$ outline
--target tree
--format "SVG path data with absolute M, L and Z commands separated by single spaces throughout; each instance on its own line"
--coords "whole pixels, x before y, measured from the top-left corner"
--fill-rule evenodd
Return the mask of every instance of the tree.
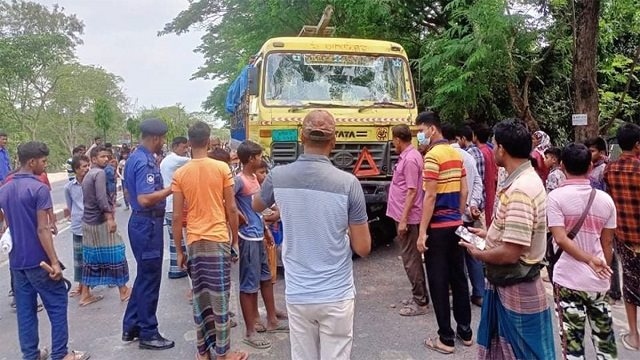
M 94 105 L 94 121 L 96 126 L 103 131 L 103 135 L 105 142 L 107 139 L 107 131 L 112 128 L 116 119 L 115 114 L 112 103 L 105 97 L 101 97 L 96 99 Z
M 170 142 L 174 137 L 181 136 L 186 136 L 188 129 L 196 120 L 188 113 L 187 113 L 182 105 L 178 104 L 172 106 L 157 108 L 145 109 L 136 117 L 141 120 L 152 118 L 158 118 L 164 121 L 168 127 L 167 138 Z
M 140 136 L 140 120 L 136 118 L 131 117 L 127 119 L 126 124 L 125 126 L 130 135 L 132 142 Z

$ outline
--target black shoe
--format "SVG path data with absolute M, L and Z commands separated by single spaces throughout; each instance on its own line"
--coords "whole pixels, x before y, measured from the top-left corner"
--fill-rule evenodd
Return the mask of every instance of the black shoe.
M 165 338 L 158 334 L 150 339 L 146 340 L 140 340 L 139 347 L 140 349 L 159 350 L 163 350 L 173 348 L 175 345 L 174 341 L 169 340 Z
M 122 337 L 122 341 L 125 342 L 131 342 L 138 338 L 139 338 L 140 334 L 139 333 L 139 329 L 133 329 L 135 330 L 127 331 L 123 332 Z

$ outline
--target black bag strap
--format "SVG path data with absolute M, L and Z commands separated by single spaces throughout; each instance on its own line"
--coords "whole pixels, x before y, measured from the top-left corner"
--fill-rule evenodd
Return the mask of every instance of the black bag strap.
M 574 239 L 580 230 L 583 225 L 586 218 L 592 206 L 594 200 L 597 193 L 597 189 L 593 188 L 590 194 L 590 196 L 586 206 L 581 216 L 578 221 L 567 235 L 568 238 L 572 240 Z M 557 262 L 564 251 L 562 248 L 559 248 L 557 252 L 555 252 L 550 260 L 551 264 L 555 264 Z

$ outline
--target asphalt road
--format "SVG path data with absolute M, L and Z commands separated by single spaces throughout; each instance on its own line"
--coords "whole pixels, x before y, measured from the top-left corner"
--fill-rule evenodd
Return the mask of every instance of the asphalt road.
M 358 360 L 476 359 L 476 347 L 465 348 L 458 342 L 455 356 L 449 356 L 428 352 L 422 345 L 424 338 L 435 336 L 437 332 L 435 317 L 431 310 L 426 316 L 410 318 L 401 317 L 397 314 L 399 301 L 410 297 L 410 288 L 395 246 L 391 245 L 375 250 L 370 257 L 356 260 L 354 264 L 357 292 L 357 300 L 355 322 L 355 337 L 352 358 Z M 104 295 L 104 300 L 84 308 L 78 307 L 76 299 L 70 299 L 69 304 L 70 349 L 87 350 L 93 354 L 92 359 L 131 360 L 149 358 L 162 360 L 193 359 L 195 352 L 195 336 L 191 308 L 186 299 L 186 292 L 190 288 L 186 279 L 170 280 L 165 277 L 162 282 L 161 295 L 158 314 L 161 333 L 177 342 L 174 349 L 158 352 L 139 350 L 136 343 L 125 344 L 121 342 L 121 321 L 126 305 L 120 302 L 116 289 L 98 288 L 93 292 Z M 0 339 L 0 360 L 15 360 L 20 358 L 15 314 L 9 306 L 9 299 L 6 295 L 9 287 L 9 272 L 5 256 L 0 255 Z M 274 346 L 268 350 L 251 350 L 241 343 L 243 324 L 241 314 L 236 316 L 240 326 L 231 331 L 232 348 L 250 351 L 250 359 L 269 360 L 289 360 L 288 334 L 268 335 Z M 60 225 L 61 232 L 55 241 L 58 254 L 68 267 L 64 274 L 68 278 L 72 278 L 72 244 L 71 235 L 64 225 Z M 613 310 L 620 359 L 638 359 L 636 355 L 624 349 L 619 341 L 620 331 L 625 328 L 626 320 L 623 307 L 618 305 Z M 50 327 L 45 311 L 39 314 L 41 346 L 50 346 Z M 231 308 L 236 314 L 240 314 L 237 294 L 237 265 L 232 269 L 233 283 Z M 118 208 L 117 219 L 119 230 L 126 239 L 126 229 L 129 213 Z M 282 278 L 276 285 L 276 299 L 279 307 L 284 308 L 284 282 Z M 473 327 L 477 328 L 481 309 L 472 306 Z M 135 260 L 128 249 L 128 259 L 132 280 L 135 274 Z M 596 358 L 587 334 L 587 358 Z M 168 266 L 168 256 L 165 251 L 165 267 Z M 552 291 L 548 286 L 549 300 Z M 556 348 L 560 350 L 557 337 Z

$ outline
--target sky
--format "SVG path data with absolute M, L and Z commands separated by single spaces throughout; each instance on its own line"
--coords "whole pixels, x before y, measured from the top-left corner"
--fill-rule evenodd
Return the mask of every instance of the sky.
M 204 61 L 201 55 L 192 51 L 200 44 L 201 32 L 194 31 L 178 36 L 172 34 L 158 37 L 157 33 L 182 10 L 188 7 L 188 0 L 35 0 L 48 7 L 57 4 L 65 8 L 66 14 L 75 14 L 85 25 L 83 38 L 84 44 L 78 47 L 76 51 L 79 63 L 98 66 L 124 79 L 123 88 L 131 103 L 133 112 L 142 108 L 169 106 L 180 102 L 189 112 L 201 111 L 201 105 L 215 85 L 214 81 L 200 80 L 190 80 L 191 76 Z

